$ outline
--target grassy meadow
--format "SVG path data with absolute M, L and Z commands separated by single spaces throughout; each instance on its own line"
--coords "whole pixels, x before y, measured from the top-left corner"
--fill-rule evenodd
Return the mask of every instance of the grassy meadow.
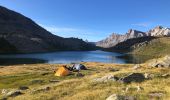
M 170 73 L 170 69 L 164 68 L 151 68 L 145 65 L 148 64 L 141 64 L 142 67 L 138 69 L 133 69 L 134 64 L 111 64 L 92 62 L 86 62 L 82 63 L 89 69 L 80 72 L 86 76 L 80 77 L 75 76 L 76 72 L 72 72 L 72 74 L 68 76 L 58 77 L 54 76 L 54 70 L 62 65 L 59 64 L 36 64 L 20 65 L 4 66 L 0 66 L 0 90 L 5 89 L 9 91 L 13 90 L 17 90 L 19 86 L 26 86 L 30 88 L 26 90 L 22 90 L 23 94 L 15 97 L 9 97 L 8 100 L 104 100 L 108 97 L 113 94 L 127 95 L 133 96 L 137 98 L 137 100 L 146 100 L 150 99 L 157 100 L 170 100 L 170 77 L 161 77 L 161 75 Z M 109 74 L 119 77 L 125 76 L 134 72 L 140 73 L 144 73 L 153 74 L 154 78 L 146 80 L 141 83 L 132 83 L 128 84 L 117 82 L 118 81 L 98 82 L 94 81 L 95 78 L 99 78 Z M 149 94 L 152 93 L 162 93 L 161 97 L 150 97 Z M 139 85 L 142 89 L 139 91 L 135 88 Z M 44 87 L 50 87 L 50 90 L 43 90 Z M 5 97 L 4 94 L 0 94 L 1 99 Z M 58 80 L 58 82 L 50 82 L 50 80 Z M 41 80 L 41 82 L 35 82 L 32 80 Z M 128 91 L 125 90 L 128 88 Z

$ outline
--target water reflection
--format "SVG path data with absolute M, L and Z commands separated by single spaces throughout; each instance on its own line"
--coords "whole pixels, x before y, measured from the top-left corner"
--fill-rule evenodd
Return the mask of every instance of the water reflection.
M 144 61 L 144 59 L 142 58 L 146 58 L 148 57 L 141 57 L 132 55 L 128 55 L 117 53 L 112 52 L 98 51 L 68 51 L 66 52 L 58 52 L 46 53 L 28 54 L 14 54 L 4 55 L 0 55 L 0 64 L 22 64 L 39 63 L 51 63 L 49 64 L 58 63 L 76 63 L 84 61 L 87 62 L 96 62 L 113 63 L 122 63 L 120 64 L 127 63 L 140 63 Z

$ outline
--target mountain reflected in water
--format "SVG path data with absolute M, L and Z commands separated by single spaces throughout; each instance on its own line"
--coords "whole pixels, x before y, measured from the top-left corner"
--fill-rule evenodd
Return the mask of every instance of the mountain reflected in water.
M 25 54 L 16 54 L 0 55 L 0 63 L 1 65 L 8 64 L 6 65 L 13 64 L 27 64 L 44 63 L 54 64 L 57 63 L 72 63 L 87 62 L 95 62 L 112 63 L 124 64 L 127 63 L 141 63 L 149 59 L 149 58 L 145 56 L 129 55 L 122 54 L 118 53 L 108 52 L 102 51 L 96 50 L 98 51 L 71 51 L 59 52 L 43 53 Z

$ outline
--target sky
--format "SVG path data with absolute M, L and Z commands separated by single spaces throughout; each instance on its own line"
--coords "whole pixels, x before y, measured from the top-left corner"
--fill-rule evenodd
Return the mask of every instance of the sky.
M 170 27 L 170 0 L 0 0 L 0 5 L 20 13 L 30 18 L 38 24 L 46 29 L 52 33 L 59 36 L 66 37 L 76 37 L 93 42 L 98 41 L 107 37 L 113 33 L 125 34 L 129 29 L 134 29 L 142 31 L 146 31 L 159 25 L 166 27 Z

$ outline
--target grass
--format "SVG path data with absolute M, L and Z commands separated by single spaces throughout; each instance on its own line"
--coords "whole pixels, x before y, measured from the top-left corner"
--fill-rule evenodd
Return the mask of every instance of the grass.
M 148 55 L 152 57 L 153 58 L 157 57 L 155 58 L 157 58 L 170 54 L 170 37 L 162 37 L 155 39 L 149 42 L 151 43 L 145 46 L 141 46 L 143 47 L 138 48 L 131 52 L 132 54 L 143 55 Z
M 135 65 L 131 64 L 110 64 L 90 62 L 85 62 L 84 65 L 88 67 L 88 70 L 82 71 L 82 72 L 85 76 L 81 78 L 75 76 L 75 73 L 71 73 L 73 74 L 68 76 L 62 77 L 58 77 L 54 76 L 53 70 L 60 66 L 59 64 L 35 64 L 25 65 L 1 66 L 0 69 L 0 89 L 16 89 L 20 86 L 27 86 L 31 89 L 24 91 L 23 95 L 18 96 L 14 98 L 9 98 L 9 100 L 64 100 L 104 100 L 109 96 L 115 93 L 118 94 L 135 96 L 138 100 L 146 100 L 150 98 L 148 93 L 156 92 L 160 92 L 164 94 L 162 98 L 159 100 L 169 100 L 170 98 L 170 86 L 169 88 L 170 81 L 170 77 L 165 78 L 161 77 L 159 77 L 163 74 L 170 73 L 170 69 L 160 68 L 148 68 L 147 64 L 142 64 L 142 68 L 135 70 L 131 68 Z M 93 81 L 95 78 L 102 77 L 109 74 L 115 75 L 119 77 L 125 76 L 130 73 L 134 73 L 133 72 L 145 73 L 149 73 L 154 75 L 154 79 L 147 80 L 141 83 L 137 83 L 125 84 L 118 82 L 95 82 Z M 51 88 L 49 91 L 41 91 L 36 93 L 32 93 L 32 91 L 47 86 Z M 36 80 L 38 79 L 43 80 L 45 81 L 41 84 L 30 84 L 32 80 Z M 141 86 L 144 90 L 137 92 L 136 87 L 137 86 Z M 50 83 L 49 80 L 58 80 L 61 82 L 54 83 Z M 129 91 L 125 92 L 124 89 L 128 87 L 129 89 L 130 87 Z M 119 69 L 119 71 L 112 71 L 109 69 Z M 3 96 L 1 93 L 0 97 L 2 98 Z M 49 73 L 45 75 L 42 74 L 45 73 Z M 157 100 L 157 97 L 156 99 L 153 100 Z

